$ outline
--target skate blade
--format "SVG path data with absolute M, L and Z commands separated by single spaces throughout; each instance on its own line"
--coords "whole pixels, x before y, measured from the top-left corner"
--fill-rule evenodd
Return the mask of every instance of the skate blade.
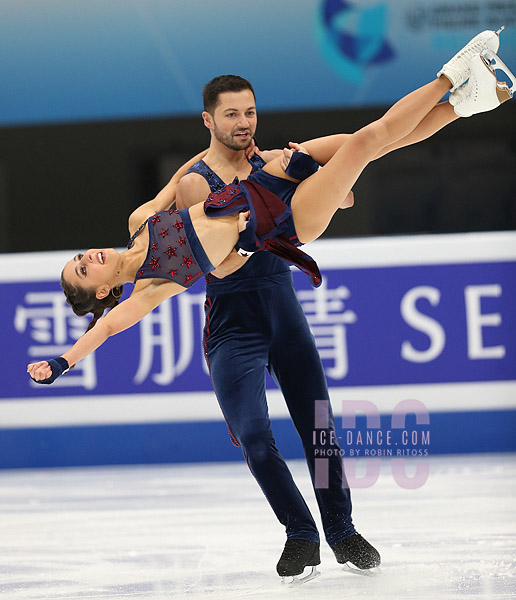
M 283 576 L 281 582 L 283 586 L 290 587 L 295 587 L 306 583 L 311 580 L 320 576 L 321 572 L 317 570 L 316 566 L 312 566 L 311 572 L 306 575 L 298 575 L 289 577 L 287 576 Z
M 351 563 L 348 562 L 343 564 L 342 570 L 348 572 L 359 575 L 369 577 L 377 577 L 381 572 L 380 566 L 367 569 L 360 569 Z
M 496 78 L 496 69 L 504 72 L 510 81 L 511 85 L 502 81 L 507 87 L 505 89 L 512 99 L 515 89 L 516 91 L 516 77 L 502 60 L 494 53 L 487 49 L 481 52 L 481 57 L 486 65 L 493 73 Z M 500 82 L 497 81 L 497 85 L 500 86 Z

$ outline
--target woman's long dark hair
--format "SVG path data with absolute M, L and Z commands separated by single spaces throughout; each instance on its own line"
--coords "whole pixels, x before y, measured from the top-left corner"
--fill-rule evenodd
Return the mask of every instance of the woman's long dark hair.
M 101 299 L 96 298 L 95 290 L 77 287 L 66 282 L 61 273 L 61 283 L 66 299 L 67 303 L 71 306 L 74 313 L 79 316 L 84 316 L 91 312 L 93 317 L 88 326 L 86 331 L 91 330 L 103 314 L 105 310 L 113 308 L 118 304 L 123 291 L 123 285 L 111 289 L 109 295 Z

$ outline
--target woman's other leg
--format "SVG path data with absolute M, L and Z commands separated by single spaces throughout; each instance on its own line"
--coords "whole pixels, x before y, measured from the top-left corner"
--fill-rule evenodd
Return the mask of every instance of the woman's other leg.
M 429 138 L 446 126 L 459 118 L 455 112 L 453 106 L 447 101 L 440 103 L 431 110 L 423 119 L 411 133 L 394 143 L 382 149 L 375 159 L 377 159 L 393 151 L 419 142 Z

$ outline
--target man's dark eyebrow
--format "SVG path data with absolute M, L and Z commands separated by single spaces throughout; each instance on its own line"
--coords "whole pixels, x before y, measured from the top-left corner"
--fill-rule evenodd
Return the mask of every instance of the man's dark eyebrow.
M 239 109 L 235 108 L 228 108 L 223 111 L 225 112 L 238 112 Z M 256 106 L 254 105 L 245 109 L 245 111 L 254 110 L 256 110 Z

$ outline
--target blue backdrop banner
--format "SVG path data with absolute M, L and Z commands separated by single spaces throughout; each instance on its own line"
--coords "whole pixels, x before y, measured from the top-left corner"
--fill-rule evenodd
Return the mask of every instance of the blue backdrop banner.
M 505 26 L 499 56 L 516 70 L 516 0 L 493 1 L 464 0 L 260 0 L 251 4 L 235 0 L 73 0 L 2 0 L 0 7 L 0 73 L 3 91 L 0 97 L 0 125 L 66 121 L 157 117 L 201 113 L 201 87 L 214 76 L 233 72 L 251 80 L 256 89 L 260 111 L 285 110 L 391 104 L 401 96 L 432 79 L 441 66 L 479 31 Z

